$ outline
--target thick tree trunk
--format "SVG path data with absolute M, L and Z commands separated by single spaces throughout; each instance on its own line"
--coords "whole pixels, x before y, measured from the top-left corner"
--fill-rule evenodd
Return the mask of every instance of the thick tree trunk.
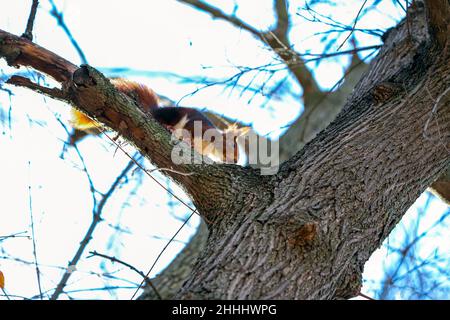
M 355 53 L 348 69 L 342 85 L 335 91 L 330 94 L 320 91 L 316 85 L 315 90 L 305 90 L 306 98 L 304 102 L 304 111 L 300 118 L 296 120 L 279 140 L 280 154 L 280 163 L 287 161 L 300 150 L 321 131 L 327 127 L 331 121 L 335 119 L 337 114 L 341 111 L 346 99 L 352 91 L 354 87 L 368 67 Z M 189 244 L 188 249 L 181 252 L 173 262 L 178 266 L 180 261 L 188 261 L 182 268 L 175 268 L 171 265 L 153 280 L 164 283 L 163 290 L 169 295 L 165 297 L 172 297 L 178 290 L 181 282 L 180 278 L 188 279 L 189 273 L 193 260 L 197 259 L 199 253 L 192 249 L 197 248 L 202 251 L 207 238 L 207 228 L 198 229 L 193 245 Z M 282 30 L 274 33 L 278 35 L 277 39 L 272 39 L 269 32 L 264 39 L 273 41 L 268 43 L 277 54 L 287 54 L 284 59 L 289 68 L 289 62 L 295 60 L 295 53 L 280 49 L 280 45 L 284 44 L 284 48 L 291 47 L 287 38 L 287 29 L 276 27 L 273 31 Z M 443 201 L 450 205 L 450 165 L 445 172 L 430 186 L 430 190 Z M 312 76 L 306 71 L 302 63 L 296 63 L 303 68 L 291 70 L 301 85 L 308 85 L 307 78 Z M 275 1 L 278 26 L 280 23 L 280 19 L 289 22 L 289 18 L 283 10 L 285 7 L 282 1 Z M 145 298 L 154 298 L 152 288 L 145 288 L 144 294 Z M 236 23 L 225 18 L 223 19 L 235 25 Z M 197 239 L 205 239 L 203 245 Z M 201 11 L 206 9 L 193 5 Z M 219 118 L 218 127 L 222 124 Z M 214 9 L 206 8 L 207 12 Z M 165 289 L 170 288 L 171 292 Z M 190 2 L 182 0 L 182 2 Z M 443 29 L 438 27 L 435 29 Z
M 363 267 L 370 255 L 381 243 L 415 200 L 450 163 L 449 55 L 448 44 L 444 44 L 428 30 L 423 6 L 419 1 L 410 13 L 411 31 L 404 22 L 390 32 L 384 47 L 352 95 L 344 110 L 335 121 L 299 154 L 285 164 L 278 175 L 270 181 L 272 194 L 252 199 L 210 226 L 210 238 L 204 252 L 190 277 L 177 297 L 186 298 L 268 299 L 272 298 L 313 299 L 349 298 L 359 292 Z M 448 14 L 448 6 L 441 0 L 442 9 Z
M 347 298 L 357 294 L 361 285 L 361 275 L 364 264 L 415 200 L 450 164 L 449 49 L 448 40 L 449 8 L 447 0 L 416 1 L 408 15 L 409 23 L 403 22 L 389 33 L 384 46 L 353 92 L 343 110 L 334 122 L 281 167 L 278 174 L 270 177 L 258 175 L 256 170 L 232 165 L 201 165 L 189 164 L 175 165 L 170 161 L 173 145 L 168 134 L 150 117 L 142 113 L 133 101 L 118 93 L 104 77 L 94 69 L 86 66 L 79 68 L 28 41 L 0 31 L 0 54 L 12 65 L 31 66 L 53 77 L 62 84 L 62 90 L 43 88 L 21 77 L 11 78 L 10 83 L 27 87 L 73 104 L 92 117 L 123 135 L 159 167 L 172 169 L 164 172 L 183 186 L 208 224 L 210 232 L 207 243 L 191 274 L 178 294 L 177 298 L 276 299 L 320 299 Z
M 280 163 L 287 161 L 299 151 L 321 131 L 326 128 L 342 109 L 347 97 L 352 91 L 363 73 L 368 68 L 367 64 L 360 60 L 357 54 L 354 54 L 343 83 L 337 90 L 331 93 L 327 93 L 318 91 L 309 93 L 309 104 L 307 105 L 305 100 L 305 111 L 303 115 L 298 118 L 281 138 L 278 142 L 280 147 L 279 152 Z M 170 299 L 178 292 L 182 285 L 191 274 L 194 264 L 205 247 L 208 236 L 208 230 L 205 226 L 198 229 L 193 237 L 187 245 L 176 257 L 172 263 L 152 280 L 155 286 L 159 288 L 159 292 L 163 299 Z M 220 128 L 226 128 L 229 123 L 233 123 L 233 119 L 225 119 L 225 122 L 214 113 L 207 113 L 208 117 L 214 121 L 216 126 Z M 144 291 L 140 299 L 146 299 L 150 300 L 159 299 L 151 286 L 145 286 Z M 317 96 L 320 102 L 312 100 L 312 96 Z M 251 151 L 257 154 L 258 150 L 247 150 L 247 153 Z M 266 139 L 259 135 L 258 139 Z

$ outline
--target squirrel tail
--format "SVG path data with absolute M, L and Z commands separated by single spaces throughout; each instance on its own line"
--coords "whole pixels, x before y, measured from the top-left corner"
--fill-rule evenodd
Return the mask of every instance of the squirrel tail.
M 70 123 L 73 128 L 83 131 L 89 131 L 93 129 L 95 129 L 101 126 L 101 125 L 83 113 L 73 108 L 72 107 L 71 114 L 71 118 Z
M 111 83 L 115 86 L 117 90 L 123 93 L 129 97 L 137 102 L 139 106 L 144 112 L 148 112 L 158 107 L 159 100 L 158 97 L 154 91 L 145 85 L 121 78 L 111 79 Z M 84 131 L 89 131 L 93 129 L 98 129 L 101 125 L 91 118 L 80 111 L 73 109 L 71 111 L 71 119 L 70 124 L 76 129 Z

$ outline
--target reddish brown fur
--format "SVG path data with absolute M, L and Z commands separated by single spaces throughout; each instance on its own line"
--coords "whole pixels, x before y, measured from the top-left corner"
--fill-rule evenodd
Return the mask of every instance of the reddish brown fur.
M 191 146 L 193 146 L 194 136 L 194 122 L 199 120 L 202 124 L 202 134 L 209 129 L 214 129 L 218 130 L 208 118 L 201 112 L 193 108 L 177 107 L 158 107 L 159 98 L 153 90 L 145 85 L 132 81 L 120 78 L 110 80 L 117 90 L 118 90 L 137 102 L 139 106 L 144 112 L 149 113 L 161 124 L 169 130 L 173 131 L 175 126 L 186 116 L 186 122 L 183 129 L 188 130 L 191 134 Z M 223 149 L 222 162 L 232 162 L 236 163 L 238 160 L 238 147 L 236 141 L 237 136 L 240 134 L 238 129 L 229 129 L 221 133 L 223 137 Z M 78 111 L 74 110 L 72 124 L 77 129 L 87 132 L 91 129 L 98 129 L 99 125 L 94 121 Z M 231 139 L 234 146 L 233 154 L 227 154 L 226 139 Z M 109 117 L 111 121 L 118 121 L 121 119 L 114 119 L 114 112 L 110 112 Z M 208 153 L 204 151 L 203 146 L 195 149 L 202 154 Z M 206 141 L 205 147 L 209 144 Z M 210 153 L 205 155 L 211 156 Z M 232 133 L 236 133 L 235 137 Z
M 150 88 L 145 85 L 132 81 L 120 78 L 116 79 L 112 79 L 111 82 L 119 91 L 125 94 L 133 99 L 138 102 L 139 106 L 144 110 L 142 111 L 148 112 L 152 109 L 157 108 L 159 99 L 155 92 Z

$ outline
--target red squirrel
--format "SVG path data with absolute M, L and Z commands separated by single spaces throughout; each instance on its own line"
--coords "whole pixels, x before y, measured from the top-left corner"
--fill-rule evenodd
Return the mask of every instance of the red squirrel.
M 245 134 L 250 130 L 246 127 L 242 128 L 232 125 L 223 130 L 219 130 L 208 118 L 198 110 L 192 108 L 180 107 L 160 107 L 158 95 L 150 88 L 145 85 L 129 80 L 119 78 L 110 80 L 117 90 L 125 94 L 137 102 L 139 107 L 146 113 L 151 114 L 152 117 L 177 137 L 187 142 L 199 153 L 216 161 L 226 163 L 237 163 L 239 158 L 239 149 L 237 143 L 237 138 Z M 100 125 L 83 113 L 75 109 L 72 109 L 72 116 L 71 125 L 76 129 L 71 138 L 70 144 L 73 144 L 87 134 L 98 134 Z M 183 129 L 190 134 L 188 137 L 181 137 L 179 129 Z M 221 145 L 214 140 L 214 136 L 218 136 L 222 137 Z M 194 130 L 194 123 L 201 124 L 201 130 Z M 205 139 L 207 130 L 212 135 L 212 139 Z

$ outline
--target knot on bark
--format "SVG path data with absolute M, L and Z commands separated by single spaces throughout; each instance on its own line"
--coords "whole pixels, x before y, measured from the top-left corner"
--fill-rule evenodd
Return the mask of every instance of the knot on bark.
M 308 223 L 301 226 L 297 229 L 288 231 L 288 235 L 287 241 L 289 245 L 297 247 L 302 246 L 308 245 L 312 244 L 317 234 L 317 228 L 316 224 L 312 223 Z
M 73 75 L 73 83 L 77 86 L 87 87 L 94 86 L 97 84 L 95 77 L 99 77 L 101 75 L 95 69 L 87 65 L 81 65 L 81 67 L 74 72 Z
M 8 65 L 12 67 L 19 68 L 21 64 L 17 62 L 18 59 L 22 52 L 21 52 L 20 48 L 13 46 L 8 43 L 8 39 L 5 37 L 0 37 L 0 56 L 4 57 Z

